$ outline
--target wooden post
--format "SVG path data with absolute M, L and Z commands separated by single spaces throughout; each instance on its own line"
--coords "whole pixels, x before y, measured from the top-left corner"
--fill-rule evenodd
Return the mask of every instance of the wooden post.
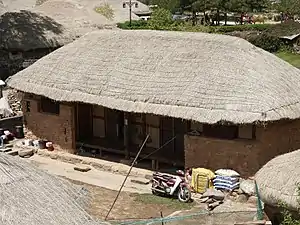
M 129 159 L 130 155 L 129 146 L 130 130 L 129 132 L 130 127 L 129 123 L 130 123 L 129 117 L 129 113 L 127 112 L 125 112 L 124 115 L 124 138 L 125 154 L 125 158 L 128 159 Z

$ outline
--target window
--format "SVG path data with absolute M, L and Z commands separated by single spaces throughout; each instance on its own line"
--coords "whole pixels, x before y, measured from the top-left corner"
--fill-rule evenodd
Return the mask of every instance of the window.
M 198 122 L 191 122 L 190 125 L 190 133 L 191 135 L 195 135 L 209 137 L 223 139 L 235 139 L 239 138 L 244 139 L 255 139 L 255 126 L 253 125 L 227 125 L 213 124 L 215 125 L 196 123 Z
M 43 97 L 41 98 L 40 107 L 40 111 L 46 113 L 54 114 L 58 115 L 60 111 L 60 107 L 59 103 L 53 100 Z
M 214 125 L 204 124 L 203 127 L 203 132 L 204 136 L 212 137 L 216 138 L 225 139 L 234 139 L 238 137 L 238 126 L 232 125 Z

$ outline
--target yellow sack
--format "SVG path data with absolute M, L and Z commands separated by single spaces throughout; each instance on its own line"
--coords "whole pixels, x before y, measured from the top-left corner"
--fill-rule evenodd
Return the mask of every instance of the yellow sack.
M 192 169 L 192 176 L 191 187 L 198 193 L 204 193 L 208 188 L 212 188 L 213 186 L 213 184 L 211 180 L 212 179 L 216 176 L 215 175 L 211 170 L 203 168 L 196 168 Z

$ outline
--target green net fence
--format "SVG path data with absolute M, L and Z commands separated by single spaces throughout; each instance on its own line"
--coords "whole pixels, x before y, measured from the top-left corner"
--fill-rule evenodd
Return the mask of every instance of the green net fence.
M 199 210 L 199 212 L 189 213 L 183 212 L 178 214 L 174 216 L 170 216 L 161 218 L 157 218 L 141 220 L 137 220 L 117 222 L 113 223 L 119 225 L 141 225 L 145 224 L 154 225 L 180 225 L 178 224 L 198 225 L 202 224 L 209 225 L 231 225 L 237 222 L 244 222 L 253 221 L 256 217 L 256 210 L 254 207 L 253 211 L 246 211 L 224 212 L 216 212 L 212 213 L 204 210 Z

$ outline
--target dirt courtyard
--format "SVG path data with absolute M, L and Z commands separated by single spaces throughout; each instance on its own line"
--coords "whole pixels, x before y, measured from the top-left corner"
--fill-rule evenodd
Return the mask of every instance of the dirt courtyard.
M 119 197 L 114 207 L 109 216 L 108 220 L 119 221 L 135 219 L 143 219 L 156 218 L 160 217 L 162 212 L 163 216 L 167 216 L 171 214 L 176 211 L 183 210 L 191 209 L 196 203 L 181 203 L 176 199 L 172 199 L 161 197 L 155 196 L 151 194 L 142 194 L 134 193 L 122 192 Z M 94 217 L 103 221 L 116 196 L 118 192 L 104 188 L 75 181 L 69 180 L 73 183 L 81 185 L 89 191 L 91 198 L 90 204 L 87 208 L 88 213 L 90 213 Z

